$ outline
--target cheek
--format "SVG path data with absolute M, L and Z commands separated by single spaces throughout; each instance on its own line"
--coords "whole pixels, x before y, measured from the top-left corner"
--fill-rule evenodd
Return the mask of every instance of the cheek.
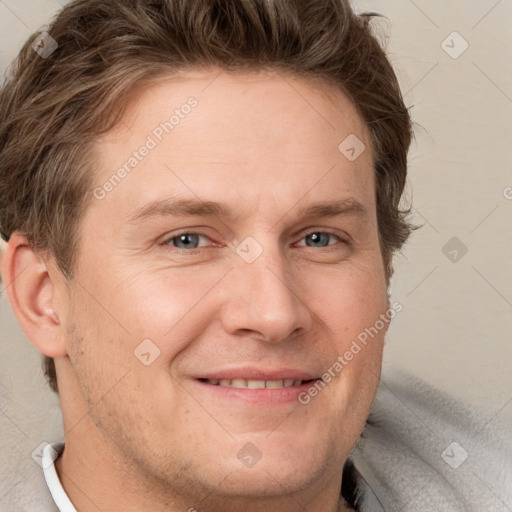
M 109 288 L 107 300 L 116 310 L 117 319 L 131 332 L 140 333 L 149 330 L 148 334 L 165 335 L 180 322 L 185 319 L 194 308 L 201 307 L 201 301 L 205 295 L 222 277 L 226 273 L 226 269 L 216 267 L 199 269 L 188 268 L 160 269 L 154 272 L 145 268 L 139 272 L 133 270 L 116 276 Z
M 116 294 L 115 299 L 104 293 L 112 289 L 103 281 L 103 289 L 97 280 L 87 279 L 81 276 L 80 281 L 83 285 L 74 287 L 66 335 L 68 356 L 82 397 L 89 405 L 98 401 L 119 382 L 125 382 L 124 377 L 134 366 L 135 358 L 133 352 L 139 337 L 131 330 L 131 326 L 120 313 L 127 305 L 121 301 L 127 296 L 122 293 Z
M 381 314 L 385 314 L 389 309 L 386 284 L 378 265 L 353 265 L 345 268 L 326 273 L 322 275 L 317 275 L 304 285 L 307 290 L 306 296 L 312 308 L 329 328 L 331 334 L 336 338 L 338 351 L 346 348 L 346 344 L 351 340 L 364 337 L 364 333 L 378 322 L 379 331 L 386 332 L 379 320 Z
M 353 423 L 354 432 L 358 432 L 362 429 L 375 395 L 379 380 L 385 334 L 393 315 L 389 308 L 386 284 L 378 265 L 354 265 L 342 272 L 337 271 L 315 280 L 317 287 L 311 286 L 311 290 L 317 290 L 310 298 L 310 303 L 317 314 L 328 328 L 323 331 L 329 341 L 325 348 L 326 373 L 330 374 L 331 378 L 327 395 L 331 397 L 326 408 L 331 409 L 332 417 L 338 417 L 340 413 L 338 407 L 344 409 L 343 416 Z

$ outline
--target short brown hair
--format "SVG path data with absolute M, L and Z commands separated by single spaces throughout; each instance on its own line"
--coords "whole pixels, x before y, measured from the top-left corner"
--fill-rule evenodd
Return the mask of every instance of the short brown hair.
M 89 153 L 97 136 L 113 128 L 120 119 L 131 91 L 143 83 L 191 67 L 216 65 L 231 70 L 273 69 L 304 77 L 315 77 L 335 84 L 351 99 L 370 131 L 374 155 L 377 213 L 380 244 L 388 283 L 393 271 L 391 262 L 394 251 L 400 249 L 414 227 L 405 220 L 410 210 L 400 210 L 399 203 L 406 181 L 408 150 L 412 135 L 412 124 L 395 75 L 384 51 L 371 31 L 370 22 L 375 13 L 355 14 L 346 0 L 76 0 L 64 7 L 47 29 L 46 43 L 56 40 L 57 46 L 51 54 L 42 56 L 31 47 L 39 34 L 33 34 L 23 46 L 0 92 L 0 230 L 8 236 L 17 231 L 25 234 L 33 247 L 52 254 L 66 277 L 71 280 L 79 243 L 80 221 L 92 196 L 93 174 Z M 44 362 L 45 373 L 53 390 L 58 391 L 53 359 L 45 357 Z

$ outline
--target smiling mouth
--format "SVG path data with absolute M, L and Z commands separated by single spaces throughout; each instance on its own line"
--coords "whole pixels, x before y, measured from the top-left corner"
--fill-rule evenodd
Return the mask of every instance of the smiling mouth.
M 302 385 L 311 383 L 319 379 L 301 380 L 290 379 L 276 380 L 258 380 L 238 378 L 234 379 L 212 379 L 200 378 L 199 381 L 215 386 L 250 389 L 277 389 L 302 386 Z

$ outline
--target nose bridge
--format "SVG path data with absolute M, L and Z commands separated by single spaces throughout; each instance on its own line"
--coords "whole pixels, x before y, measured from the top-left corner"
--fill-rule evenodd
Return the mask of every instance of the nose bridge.
M 232 312 L 230 330 L 234 331 L 239 329 L 257 331 L 269 341 L 277 341 L 287 338 L 299 327 L 307 328 L 308 312 L 291 279 L 289 263 L 272 236 L 265 236 L 265 241 L 260 243 L 253 240 L 244 240 L 237 248 L 235 261 L 234 284 L 230 298 L 232 302 L 230 310 Z

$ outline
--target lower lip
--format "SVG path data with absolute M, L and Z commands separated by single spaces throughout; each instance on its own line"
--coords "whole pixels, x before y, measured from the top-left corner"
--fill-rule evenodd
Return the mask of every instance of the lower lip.
M 228 386 L 224 386 L 214 385 L 207 382 L 196 379 L 193 381 L 198 385 L 200 389 L 220 398 L 229 400 L 243 402 L 253 405 L 276 406 L 298 402 L 298 398 L 300 394 L 305 392 L 320 379 L 309 381 L 299 386 L 295 386 L 272 389 L 265 388 L 259 389 L 239 388 Z

